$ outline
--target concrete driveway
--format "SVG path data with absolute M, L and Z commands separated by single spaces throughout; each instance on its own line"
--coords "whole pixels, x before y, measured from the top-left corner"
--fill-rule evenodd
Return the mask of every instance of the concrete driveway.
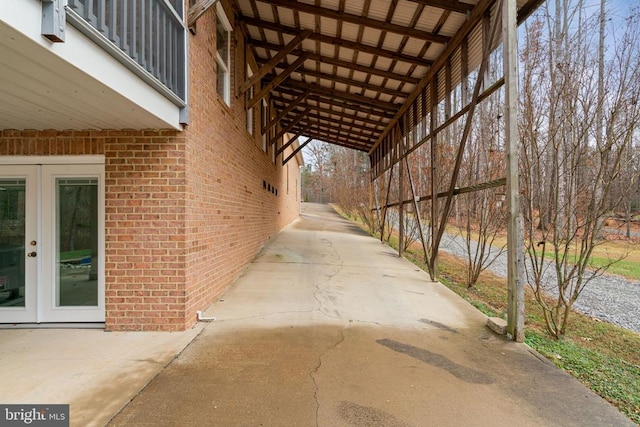
M 428 275 L 323 205 L 305 204 L 302 218 L 272 240 L 233 287 L 204 314 L 218 319 L 206 325 L 201 334 L 147 385 L 110 423 L 114 426 L 567 426 L 621 426 L 633 424 L 617 410 L 524 345 L 509 342 L 486 329 L 486 317 L 439 283 L 430 282 Z

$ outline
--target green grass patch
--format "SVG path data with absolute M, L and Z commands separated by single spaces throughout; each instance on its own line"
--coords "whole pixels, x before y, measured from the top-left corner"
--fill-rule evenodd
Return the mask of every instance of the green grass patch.
M 569 339 L 565 339 L 557 341 L 542 333 L 528 331 L 525 342 L 552 361 L 559 367 L 570 373 L 595 392 L 616 406 L 635 423 L 640 423 L 640 366 L 634 365 L 622 359 L 605 355 L 598 351 L 583 347 Z
M 634 260 L 626 260 L 624 259 L 618 260 L 614 257 L 609 258 L 602 256 L 591 256 L 589 260 L 589 266 L 593 268 L 600 268 L 609 264 L 610 264 L 606 271 L 609 274 L 619 275 L 632 280 L 640 280 L 640 264 Z M 544 254 L 545 259 L 549 260 L 553 260 L 555 257 L 554 253 L 546 251 Z M 571 254 L 567 255 L 569 262 L 575 262 L 576 256 Z M 537 252 L 538 256 L 541 253 Z
M 640 280 L 640 264 L 634 261 L 620 260 L 615 263 L 608 268 L 607 271 L 609 274 L 613 274 L 636 280 Z M 590 260 L 591 265 L 598 267 L 604 266 L 610 262 L 608 259 L 599 257 L 591 257 Z

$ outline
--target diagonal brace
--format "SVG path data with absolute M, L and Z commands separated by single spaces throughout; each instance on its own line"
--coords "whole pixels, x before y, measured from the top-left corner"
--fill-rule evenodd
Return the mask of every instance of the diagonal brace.
M 312 52 L 305 52 L 300 57 L 286 68 L 282 73 L 278 75 L 268 84 L 263 88 L 262 88 L 258 94 L 248 101 L 247 109 L 253 108 L 260 100 L 266 96 L 276 87 L 286 79 L 292 73 L 299 67 L 308 59 L 312 56 Z
M 293 39 L 273 57 L 254 74 L 249 79 L 242 83 L 238 89 L 239 93 L 243 93 L 253 86 L 274 69 L 276 65 L 280 62 L 295 49 L 307 38 L 312 34 L 312 30 L 304 30 Z

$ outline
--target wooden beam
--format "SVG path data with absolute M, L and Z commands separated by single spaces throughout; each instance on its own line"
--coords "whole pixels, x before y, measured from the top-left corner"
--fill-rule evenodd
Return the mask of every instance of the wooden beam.
M 195 25 L 197 20 L 210 8 L 216 4 L 220 0 L 201 0 L 188 9 L 187 15 L 187 26 L 190 31 L 195 34 Z
M 430 189 L 432 198 L 431 203 L 430 221 L 431 245 L 431 256 L 428 262 L 428 269 L 431 279 L 434 281 L 438 280 L 438 256 L 439 242 L 436 242 L 438 230 L 438 202 L 437 193 L 439 180 L 438 173 L 438 137 L 439 133 L 437 131 L 432 133 L 430 152 Z M 438 75 L 436 74 L 431 81 L 430 92 L 430 128 L 433 129 L 437 127 L 438 123 Z
M 518 25 L 522 23 L 528 17 L 545 1 L 543 0 L 530 0 L 520 8 L 517 13 L 517 21 Z
M 302 103 L 311 92 L 309 89 L 292 101 L 289 102 L 287 107 L 282 111 L 272 120 L 264 126 L 261 130 L 261 134 L 265 134 L 278 123 L 281 119 L 287 115 L 295 108 Z
M 351 62 L 320 55 L 315 55 L 310 58 L 323 63 L 357 71 L 369 74 L 377 75 L 388 79 L 405 82 L 411 84 L 417 84 L 420 80 L 414 77 L 372 67 L 362 65 Z
M 363 140 L 358 137 L 350 136 L 346 134 L 340 134 L 333 129 L 329 128 L 323 128 L 314 123 L 309 124 L 305 123 L 300 125 L 300 127 L 304 125 L 302 134 L 306 136 L 312 136 L 318 139 L 333 143 L 337 145 L 344 146 L 362 151 L 366 151 L 370 144 L 367 140 Z M 296 130 L 297 126 L 291 129 Z
M 280 148 L 277 150 L 276 155 L 279 155 L 291 145 L 300 137 L 298 136 L 296 136 L 292 138 L 285 144 Z M 304 144 L 305 144 L 312 138 L 307 138 L 307 139 Z
M 456 0 L 411 0 L 409 1 L 427 6 L 459 13 L 466 14 L 472 10 L 474 6 L 473 4 L 461 2 Z
M 406 63 L 419 65 L 429 67 L 433 64 L 433 61 L 380 48 L 360 43 L 342 39 L 314 32 L 307 38 L 319 42 L 351 49 L 359 52 L 368 53 L 395 60 Z M 299 34 L 299 29 L 283 25 L 246 16 L 243 16 L 239 19 L 247 25 L 263 29 L 268 29 L 276 32 L 280 32 L 290 34 Z
M 286 165 L 291 158 L 292 158 L 309 143 L 314 140 L 310 138 L 294 150 L 292 154 L 291 154 L 282 162 L 282 166 Z
M 313 54 L 310 59 L 325 64 L 334 65 L 338 67 L 361 72 L 366 74 L 370 74 L 397 81 L 413 84 L 418 84 L 420 79 L 407 75 L 395 73 L 390 71 L 363 65 L 352 62 L 317 54 Z M 278 52 L 282 47 L 282 45 L 276 44 L 254 39 L 249 39 L 248 45 Z M 292 55 L 299 56 L 302 54 L 302 50 L 297 49 L 291 52 Z M 265 62 L 269 60 L 257 56 L 256 60 L 259 62 Z
M 502 178 L 494 180 L 459 188 L 454 188 L 454 195 L 459 195 L 474 192 L 480 191 L 492 188 L 495 188 L 506 185 L 506 178 Z M 440 198 L 446 197 L 449 193 L 448 191 L 437 192 L 436 198 Z M 432 200 L 432 195 L 427 196 L 423 196 L 418 199 L 420 202 Z
M 322 112 L 345 119 L 356 122 L 356 121 L 364 123 L 364 125 L 355 123 L 354 125 L 377 132 L 381 132 L 384 127 L 384 123 L 380 123 L 379 121 L 361 117 L 357 115 L 344 113 L 342 112 L 336 111 L 330 108 L 326 108 L 317 106 L 313 106 L 307 103 L 303 103 L 298 106 L 307 107 L 312 111 Z M 271 100 L 279 104 L 289 104 L 291 101 L 281 98 L 272 96 Z M 370 125 L 369 128 L 365 125 Z M 327 118 L 328 121 L 331 118 Z
M 353 126 L 349 124 L 341 123 L 336 123 L 330 118 L 307 112 L 306 115 L 308 120 L 317 120 L 318 125 L 333 129 L 340 133 L 344 132 L 352 136 L 356 136 L 365 138 L 368 140 L 373 140 L 379 131 L 367 128 L 363 128 L 359 126 Z M 324 121 L 325 125 L 322 124 Z
M 402 105 L 373 99 L 360 95 L 349 92 L 346 92 L 317 85 L 312 85 L 308 83 L 290 79 L 284 86 L 296 88 L 302 90 L 311 89 L 312 93 L 318 93 L 333 98 L 337 98 L 354 102 L 357 104 L 361 104 L 368 105 L 386 112 L 395 111 Z
M 439 35 L 413 28 L 408 28 L 405 26 L 382 21 L 366 17 L 317 6 L 292 0 L 262 0 L 267 3 L 322 17 L 375 29 L 382 31 L 390 32 L 418 39 L 441 44 L 446 44 L 450 42 L 451 37 Z
M 306 68 L 301 68 L 297 70 L 299 73 L 319 78 L 325 81 L 331 81 L 371 91 L 387 94 L 396 97 L 405 98 L 410 94 L 397 90 L 388 88 L 383 86 L 379 86 L 364 82 L 321 72 Z
M 299 122 L 305 117 L 308 112 L 308 108 L 298 114 L 298 116 L 280 130 L 276 135 L 273 141 L 277 141 L 280 138 L 286 133 L 290 130 Z
M 249 100 L 247 105 L 247 109 L 252 108 L 263 98 L 268 95 L 271 91 L 286 79 L 294 71 L 299 67 L 311 56 L 311 52 L 305 52 L 304 54 L 291 64 L 281 73 L 277 76 L 269 83 L 265 87 L 261 89 L 259 93 Z
M 239 93 L 243 93 L 260 81 L 265 76 L 271 72 L 280 62 L 296 48 L 299 46 L 302 41 L 309 37 L 312 32 L 311 30 L 304 30 L 293 38 L 288 44 L 280 49 L 275 56 L 270 59 L 255 73 L 247 80 L 241 84 L 238 89 Z M 299 57 L 302 57 L 303 53 L 301 51 Z
M 368 115 L 381 118 L 382 120 L 387 121 L 393 117 L 393 113 L 390 111 L 380 110 L 367 106 L 353 102 L 345 101 L 340 101 L 333 97 L 327 97 L 320 94 L 313 94 L 308 96 L 306 102 L 310 102 L 311 101 L 319 103 L 324 103 L 337 108 L 342 108 L 359 112 Z M 299 96 L 299 92 L 290 88 L 286 88 L 281 85 L 277 90 L 280 94 L 287 94 L 293 96 Z
M 290 138 L 286 145 L 280 148 L 276 151 L 276 155 L 280 155 L 289 145 L 289 143 L 291 143 L 302 136 L 306 131 L 306 128 L 301 128 L 303 129 L 298 130 L 294 136 Z
M 371 137 L 372 136 L 382 131 L 381 129 L 373 127 L 369 127 L 365 125 L 358 124 L 341 121 L 338 123 L 335 118 L 323 116 L 317 113 L 308 112 L 307 117 L 325 121 L 331 124 L 331 126 L 336 127 L 350 131 L 354 129 L 361 131 L 367 131 L 372 133 Z M 307 106 L 306 110 L 310 111 L 315 108 Z
M 417 143 L 407 150 L 407 155 L 420 148 L 423 144 L 428 142 L 437 134 L 465 115 L 469 110 L 469 105 L 462 108 L 450 118 L 441 123 L 429 133 L 424 132 L 426 135 Z M 502 77 L 483 92 L 478 98 L 478 102 L 481 102 L 501 88 L 504 84 L 504 77 Z M 378 172 L 377 177 L 387 169 L 385 169 Z M 427 95 L 424 91 L 422 95 Z

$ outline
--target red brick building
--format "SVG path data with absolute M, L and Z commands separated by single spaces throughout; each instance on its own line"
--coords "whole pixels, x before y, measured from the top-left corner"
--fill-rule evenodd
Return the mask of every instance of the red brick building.
M 370 210 L 383 214 L 397 205 L 399 229 L 403 230 L 404 210 L 411 205 L 431 215 L 431 249 L 423 248 L 435 279 L 439 241 L 456 195 L 504 185 L 509 217 L 508 333 L 517 340 L 523 340 L 524 316 L 519 208 L 517 106 L 517 27 L 543 0 L 403 0 L 399 1 L 265 0 L 11 0 L 0 9 L 0 324 L 61 322 L 104 323 L 109 330 L 182 329 L 195 322 L 197 311 L 206 308 L 237 276 L 265 241 L 297 216 L 299 149 L 315 139 L 369 154 Z M 504 94 L 504 179 L 462 187 L 458 181 L 477 106 L 500 91 Z M 421 164 L 431 183 L 417 195 L 407 166 L 422 149 L 430 153 Z M 440 162 L 442 153 L 455 154 L 456 162 Z
M 205 309 L 235 280 L 265 242 L 298 216 L 301 155 L 293 153 L 297 143 L 284 147 L 289 135 L 276 138 L 277 126 L 263 135 L 261 129 L 271 121 L 268 98 L 246 110 L 248 95 L 236 89 L 256 69 L 226 2 L 209 9 L 198 19 L 195 34 L 186 29 L 185 7 L 177 1 L 129 2 L 128 14 L 121 7 L 92 11 L 93 1 L 69 0 L 62 18 L 48 4 L 30 0 L 14 0 L 0 11 L 0 98 L 0 322 L 5 326 L 60 323 L 103 325 L 108 330 L 183 330 L 196 323 L 196 311 Z

